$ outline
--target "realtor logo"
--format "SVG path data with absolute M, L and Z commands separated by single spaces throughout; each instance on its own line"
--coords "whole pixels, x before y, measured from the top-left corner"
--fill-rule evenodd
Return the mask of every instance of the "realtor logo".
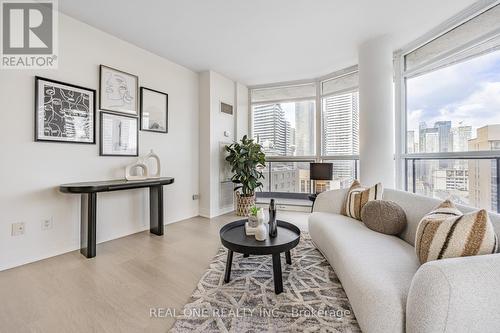
M 2 33 L 1 68 L 6 69 L 10 68 L 13 69 L 53 69 L 57 68 L 57 13 L 57 4 L 55 0 L 35 1 L 23 0 L 3 0 L 1 3 Z

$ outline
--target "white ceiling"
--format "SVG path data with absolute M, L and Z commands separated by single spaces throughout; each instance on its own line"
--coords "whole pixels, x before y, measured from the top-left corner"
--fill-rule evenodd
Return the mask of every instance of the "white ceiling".
M 136 45 L 196 71 L 211 69 L 248 85 L 312 78 L 355 64 L 357 60 L 357 46 L 364 40 L 383 34 L 391 34 L 395 49 L 420 36 L 473 3 L 472 0 L 255 0 L 71 0 L 58 1 L 61 11 L 75 18 Z

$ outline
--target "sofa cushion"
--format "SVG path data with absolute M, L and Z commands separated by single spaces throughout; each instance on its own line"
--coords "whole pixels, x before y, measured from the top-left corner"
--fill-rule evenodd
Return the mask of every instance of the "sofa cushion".
M 315 212 L 309 216 L 309 231 L 312 239 L 316 246 L 325 256 L 334 269 L 346 292 L 361 329 L 368 332 L 403 332 L 405 325 L 405 311 L 407 294 L 413 277 L 419 266 L 413 247 L 398 237 L 377 233 L 369 229 L 362 223 L 349 217 L 329 213 Z
M 402 232 L 406 226 L 406 216 L 404 211 L 396 202 L 381 200 L 375 200 L 367 203 L 363 208 L 361 214 L 361 219 L 366 226 L 371 230 L 389 235 L 396 235 Z
M 442 200 L 432 198 L 404 191 L 389 189 L 384 189 L 384 200 L 390 200 L 399 204 L 405 211 L 407 219 L 407 226 L 399 236 L 412 246 L 415 246 L 415 241 L 416 231 L 420 221 L 425 215 L 441 203 Z M 498 239 L 500 235 L 500 214 L 489 213 L 489 216 Z M 476 208 L 459 205 L 456 205 L 459 210 L 463 213 L 467 213 L 477 211 Z
M 495 253 L 497 249 L 497 237 L 494 231 L 493 227 L 485 210 L 481 210 L 463 215 L 462 212 L 457 209 L 454 204 L 447 200 L 441 204 L 422 219 L 417 230 L 415 250 L 421 264 L 433 260 Z
M 361 213 L 362 209 L 366 203 L 372 200 L 378 200 L 382 199 L 383 193 L 383 188 L 381 182 L 369 188 L 363 186 L 355 179 L 350 188 L 345 200 L 342 213 L 344 215 L 361 221 Z

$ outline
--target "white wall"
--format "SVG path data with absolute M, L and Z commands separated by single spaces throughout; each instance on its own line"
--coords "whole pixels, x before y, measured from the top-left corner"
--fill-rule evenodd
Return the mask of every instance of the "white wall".
M 232 211 L 234 207 L 227 207 L 221 208 L 219 204 L 220 198 L 220 171 L 221 165 L 220 150 L 221 144 L 231 143 L 235 140 L 238 126 L 241 132 L 245 132 L 245 121 L 240 119 L 248 119 L 248 91 L 247 87 L 213 71 L 207 71 L 200 74 L 200 189 L 200 215 L 207 217 L 214 217 Z M 220 112 L 220 102 L 233 105 L 233 116 Z M 246 132 L 248 132 L 248 120 L 246 120 Z M 241 94 L 242 101 L 236 98 Z M 225 136 L 225 132 L 229 132 L 229 136 Z
M 365 184 L 369 185 L 382 182 L 384 187 L 393 188 L 395 183 L 394 137 L 393 60 L 393 53 L 389 36 L 383 36 L 366 41 L 359 47 L 359 87 L 360 109 L 359 113 L 360 169 L 361 181 Z
M 236 122 L 236 130 L 235 137 L 237 140 L 241 139 L 245 135 L 249 135 L 249 129 L 250 131 L 249 122 L 249 92 L 248 87 L 237 82 L 236 87 Z
M 98 145 L 87 145 L 33 142 L 34 108 L 34 74 L 98 90 L 98 64 L 105 64 L 138 75 L 141 85 L 169 93 L 169 134 L 140 132 L 140 154 L 146 154 L 152 147 L 162 160 L 162 175 L 175 177 L 175 183 L 164 188 L 166 224 L 198 215 L 198 201 L 192 201 L 192 195 L 198 192 L 198 74 L 64 15 L 60 13 L 59 34 L 59 69 L 34 71 L 24 70 L 2 70 L 0 74 L 0 159 L 0 270 L 80 248 L 79 247 L 80 217 L 80 196 L 58 193 L 58 184 L 72 182 L 123 178 L 123 167 L 136 158 L 118 157 L 99 157 Z M 144 230 L 149 228 L 149 210 L 147 190 L 137 190 L 99 194 L 98 207 L 97 241 L 101 242 Z M 15 222 L 26 222 L 26 235 L 11 237 L 11 225 Z M 53 229 L 41 231 L 41 219 L 53 217 Z

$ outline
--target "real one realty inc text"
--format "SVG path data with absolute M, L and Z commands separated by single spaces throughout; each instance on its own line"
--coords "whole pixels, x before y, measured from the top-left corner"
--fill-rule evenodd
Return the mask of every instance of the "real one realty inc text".
M 285 312 L 282 310 L 275 308 L 239 308 L 235 309 L 221 308 L 185 308 L 180 311 L 174 308 L 158 307 L 149 309 L 149 314 L 151 318 L 183 317 L 194 318 L 229 318 L 258 317 L 271 317 L 275 318 L 284 317 L 323 317 L 342 318 L 351 315 L 351 310 L 322 309 L 318 310 L 312 309 L 296 308 L 292 307 L 289 312 Z

